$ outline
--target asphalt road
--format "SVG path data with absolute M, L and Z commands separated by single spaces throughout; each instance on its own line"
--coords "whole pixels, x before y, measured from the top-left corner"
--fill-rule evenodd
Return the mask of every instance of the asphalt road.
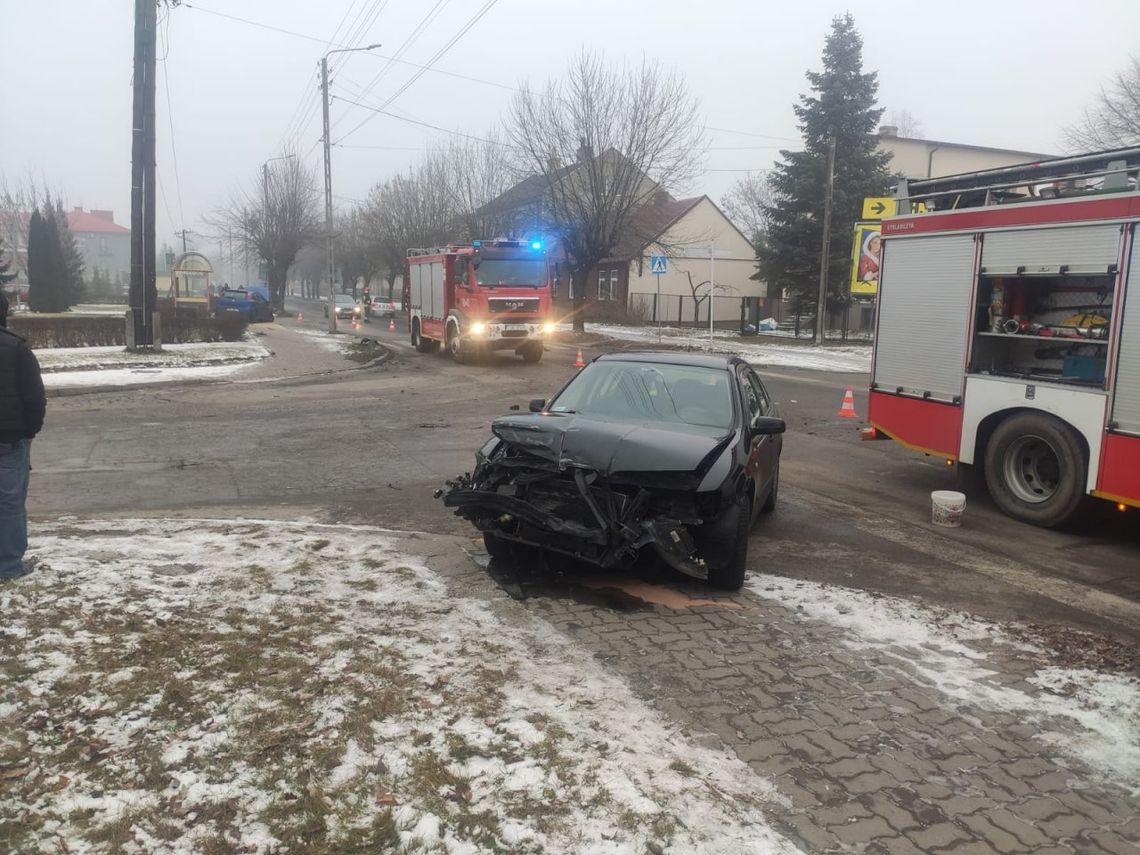
M 525 410 L 529 398 L 547 397 L 574 374 L 574 345 L 553 343 L 540 365 L 529 365 L 511 354 L 497 354 L 489 364 L 459 367 L 441 355 L 420 355 L 410 349 L 402 319 L 395 334 L 378 318 L 362 332 L 392 345 L 393 359 L 379 368 L 289 382 L 129 390 L 53 399 L 46 429 L 34 446 L 35 468 L 30 508 L 33 516 L 181 511 L 236 515 L 273 506 L 289 513 L 471 537 L 475 533 L 431 497 L 446 479 L 471 468 L 474 451 L 489 434 L 489 421 L 515 404 Z M 889 442 L 860 442 L 858 423 L 836 417 L 845 387 L 854 386 L 857 412 L 865 413 L 865 376 L 760 368 L 788 423 L 781 481 L 781 507 L 754 531 L 750 560 L 756 570 L 910 596 L 999 620 L 1018 619 L 1077 627 L 1140 641 L 1140 543 L 1135 510 L 1123 515 L 1102 504 L 1067 531 L 1046 531 L 1019 524 L 1000 515 L 984 496 L 972 496 L 961 530 L 936 529 L 929 522 L 929 491 L 956 487 L 956 473 L 940 460 L 925 458 Z M 299 304 L 306 329 L 325 327 L 319 304 L 295 301 L 271 337 L 277 347 L 313 347 L 291 333 Z M 587 359 L 601 351 L 587 346 Z

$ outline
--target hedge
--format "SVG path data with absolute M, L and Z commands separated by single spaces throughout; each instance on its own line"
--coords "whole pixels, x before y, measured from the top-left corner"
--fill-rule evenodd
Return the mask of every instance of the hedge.
M 115 346 L 126 346 L 126 322 L 124 317 L 21 313 L 9 317 L 9 329 L 27 340 L 32 348 Z M 163 312 L 161 316 L 161 333 L 163 343 L 238 341 L 244 337 L 249 322 L 242 317 L 227 314 L 217 318 L 194 317 Z

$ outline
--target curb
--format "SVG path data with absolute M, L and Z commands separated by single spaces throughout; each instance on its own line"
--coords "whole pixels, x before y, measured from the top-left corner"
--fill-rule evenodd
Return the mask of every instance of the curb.
M 261 384 L 274 384 L 320 377 L 328 377 L 378 367 L 391 359 L 394 354 L 384 343 L 377 341 L 378 346 L 384 351 L 380 356 L 366 363 L 345 368 L 260 380 L 192 379 L 121 385 L 84 386 L 49 388 L 45 389 L 45 398 L 67 397 L 113 392 L 124 392 L 151 389 L 166 389 L 178 387 L 186 387 Z

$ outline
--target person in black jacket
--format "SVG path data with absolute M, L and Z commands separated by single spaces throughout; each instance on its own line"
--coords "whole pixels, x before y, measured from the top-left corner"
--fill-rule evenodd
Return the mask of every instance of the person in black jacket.
M 8 299 L 0 291 L 0 580 L 17 578 L 31 571 L 24 559 L 27 543 L 27 526 L 26 505 L 30 468 L 30 443 L 42 427 L 46 408 L 45 394 L 38 362 L 25 340 L 7 329 Z

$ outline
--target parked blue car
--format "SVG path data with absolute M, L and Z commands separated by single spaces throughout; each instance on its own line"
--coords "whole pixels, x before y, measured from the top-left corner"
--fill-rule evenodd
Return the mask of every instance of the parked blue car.
M 264 322 L 272 322 L 274 318 L 273 310 L 266 296 L 256 289 L 227 289 L 221 291 L 215 301 L 215 314 L 219 316 L 236 313 L 242 315 L 251 323 Z

